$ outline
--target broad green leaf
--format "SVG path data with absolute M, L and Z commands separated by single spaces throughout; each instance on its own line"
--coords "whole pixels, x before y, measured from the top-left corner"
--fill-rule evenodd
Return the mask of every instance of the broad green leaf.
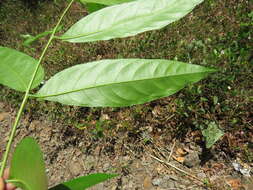
M 133 1 L 135 0 L 79 0 L 80 3 L 84 5 L 87 9 L 88 13 L 92 13 L 106 7 L 107 6 L 116 5 L 114 4 L 119 4 L 127 2 Z
M 181 89 L 187 84 L 196 82 L 205 77 L 209 73 L 214 71 L 213 69 L 209 69 L 201 66 L 182 63 L 176 61 L 160 60 L 152 59 L 148 60 L 142 59 L 117 59 L 115 60 L 105 60 L 93 62 L 86 64 L 77 65 L 67 69 L 57 74 L 48 81 L 39 91 L 35 97 L 51 101 L 55 101 L 64 104 L 71 105 L 95 107 L 115 107 L 130 106 L 136 104 L 140 104 L 163 97 L 168 96 L 175 93 Z
M 25 54 L 10 48 L 2 47 L 0 45 L 0 84 L 2 84 L 19 91 L 25 91 L 28 86 L 31 79 L 33 73 L 38 62 L 37 60 Z M 40 66 L 34 81 L 32 88 L 36 87 L 40 84 L 44 77 L 44 71 L 42 67 Z
M 11 161 L 10 172 L 10 178 L 8 178 L 12 181 L 16 181 L 19 183 L 14 183 L 16 186 L 21 188 L 24 190 L 47 190 L 48 185 L 47 184 L 47 179 L 45 171 L 45 167 L 41 150 L 40 150 L 39 146 L 33 138 L 24 138 L 17 146 L 14 153 Z
M 194 7 L 202 2 L 204 0 L 139 0 L 131 2 L 117 5 L 105 8 L 95 12 L 87 16 L 80 20 L 69 29 L 66 33 L 61 36 L 56 38 L 71 42 L 78 43 L 112 39 L 115 38 L 121 38 L 135 35 L 139 33 L 151 30 L 159 29 L 181 18 L 190 12 L 191 12 Z
M 128 2 L 133 1 L 135 0 L 80 0 L 81 3 L 93 3 L 107 5 L 112 5 Z
M 202 129 L 202 133 L 205 138 L 206 144 L 206 148 L 211 148 L 224 134 L 224 132 L 220 130 L 216 123 L 215 122 L 211 122 L 207 125 L 209 126 L 205 129 Z
M 80 3 L 84 5 L 87 9 L 88 13 L 92 13 L 106 7 L 106 6 L 110 6 L 112 5 L 124 3 L 133 1 L 135 0 L 79 0 Z
M 109 179 L 118 176 L 114 174 L 103 174 L 97 173 L 99 174 L 93 174 L 86 176 L 80 177 L 69 181 L 58 185 L 54 187 L 49 189 L 50 190 L 83 190 L 90 187 L 102 182 L 103 182 Z
M 92 13 L 106 7 L 105 5 L 93 3 L 87 3 L 86 6 L 88 13 Z

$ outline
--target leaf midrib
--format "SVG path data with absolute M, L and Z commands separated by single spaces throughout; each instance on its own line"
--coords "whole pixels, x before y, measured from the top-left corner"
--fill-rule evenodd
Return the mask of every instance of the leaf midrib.
M 124 20 L 115 23 L 109 28 L 104 30 L 100 30 L 95 32 L 85 33 L 87 34 L 82 34 L 70 37 L 71 36 L 64 37 L 64 35 L 56 38 L 64 40 L 69 40 L 78 38 L 85 37 L 101 33 L 102 32 L 107 32 L 111 30 L 113 30 L 111 29 L 118 25 L 124 24 L 126 20 L 130 22 L 133 20 L 136 20 L 140 18 L 145 17 L 154 16 L 154 14 L 159 14 L 167 11 L 167 9 L 169 6 L 170 5 L 166 6 L 166 8 L 150 13 L 141 15 L 136 17 L 132 16 L 133 17 L 126 19 L 122 19 Z M 129 2 L 132 3 L 137 3 L 135 2 Z M 115 5 L 118 6 L 120 5 Z M 193 7 L 195 7 L 194 5 Z
M 171 77 L 178 76 L 194 74 L 209 73 L 215 72 L 215 70 L 210 70 L 208 71 L 200 72 L 186 73 L 182 74 L 170 75 L 159 77 L 146 78 L 142 79 L 128 81 L 114 82 L 103 84 L 99 84 L 101 85 L 87 87 L 83 88 L 60 93 L 43 96 L 38 95 L 40 94 L 30 95 L 30 96 L 38 98 L 47 98 L 52 97 L 59 96 L 72 93 L 78 92 L 90 89 L 103 87 L 106 86 L 115 85 L 119 84 L 130 83 L 134 82 L 134 83 L 143 81 L 159 79 Z

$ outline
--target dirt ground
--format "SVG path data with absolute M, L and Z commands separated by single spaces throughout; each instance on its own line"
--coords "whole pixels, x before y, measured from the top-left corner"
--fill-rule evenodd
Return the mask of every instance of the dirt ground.
M 66 106 L 50 102 L 38 102 L 30 99 L 23 116 L 16 135 L 15 144 L 20 141 L 23 137 L 32 136 L 38 141 L 44 154 L 50 186 L 75 177 L 97 172 L 115 173 L 120 175 L 107 182 L 98 185 L 90 189 L 97 190 L 184 190 L 188 189 L 197 190 L 211 189 L 216 190 L 253 190 L 253 184 L 253 149 L 252 62 L 252 26 L 253 20 L 252 7 L 252 1 L 242 0 L 234 0 L 216 1 L 210 0 L 205 2 L 184 19 L 160 31 L 150 32 L 130 38 L 94 43 L 71 45 L 54 42 L 45 61 L 44 66 L 47 74 L 46 79 L 63 69 L 76 64 L 100 59 L 130 57 L 175 59 L 211 67 L 219 68 L 219 72 L 202 81 L 195 85 L 187 87 L 175 95 L 142 105 L 123 108 L 85 108 Z M 11 1 L 0 1 L 0 45 L 17 49 L 37 58 L 40 54 L 47 38 L 43 38 L 29 47 L 23 47 L 21 34 L 30 34 L 34 35 L 50 29 L 57 19 L 51 15 L 58 15 L 66 5 L 66 1 L 41 1 L 37 2 L 9 0 Z M 4 152 L 10 128 L 16 115 L 22 95 L 0 85 L 0 157 Z M 216 123 L 225 135 L 210 149 L 205 148 L 205 140 L 200 130 L 201 126 L 208 126 L 212 122 Z M 71 14 L 67 15 L 64 24 L 66 28 L 87 13 L 77 2 L 71 9 Z
M 71 128 L 63 124 L 53 122 L 44 117 L 33 120 L 24 117 L 17 133 L 16 143 L 26 136 L 31 136 L 38 140 L 43 152 L 46 163 L 50 186 L 52 186 L 75 177 L 97 172 L 118 173 L 119 177 L 98 185 L 90 189 L 97 190 L 106 189 L 114 190 L 118 189 L 127 190 L 133 189 L 154 190 L 171 190 L 196 189 L 194 190 L 215 189 L 219 190 L 228 189 L 244 189 L 249 190 L 253 189 L 252 177 L 243 176 L 234 169 L 232 164 L 234 160 L 228 160 L 231 158 L 221 151 L 213 150 L 207 152 L 193 141 L 193 139 L 189 139 L 185 142 L 181 142 L 176 139 L 168 139 L 165 143 L 161 141 L 162 135 L 155 136 L 148 142 L 134 142 L 133 138 L 130 133 L 126 132 L 116 134 L 102 139 L 98 139 L 91 137 L 90 133 Z M 13 109 L 0 101 L 0 122 L 1 126 L 0 131 L 1 135 L 0 144 L 1 156 L 5 149 L 4 146 L 8 138 L 8 132 L 16 113 Z M 148 126 L 139 133 L 144 136 L 149 136 L 153 131 L 152 127 Z M 253 166 L 244 163 L 244 168 L 250 168 Z M 198 138 L 199 134 L 193 134 L 194 138 Z M 108 116 L 104 116 L 108 120 Z

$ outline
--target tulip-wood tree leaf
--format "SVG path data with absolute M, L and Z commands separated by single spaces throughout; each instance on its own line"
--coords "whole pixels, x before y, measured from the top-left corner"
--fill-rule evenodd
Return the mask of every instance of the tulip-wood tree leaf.
M 69 29 L 66 33 L 61 36 L 56 38 L 61 39 L 65 41 L 76 43 L 89 42 L 103 40 L 107 40 L 115 38 L 121 38 L 135 35 L 139 33 L 151 30 L 159 29 L 183 17 L 190 12 L 191 12 L 194 7 L 202 2 L 204 0 L 140 0 L 126 3 L 104 8 L 85 17 L 80 20 Z
M 116 5 L 114 4 L 119 4 L 127 2 L 133 1 L 135 0 L 98 0 L 100 1 L 94 0 L 79 0 L 81 4 L 83 4 L 86 8 L 88 12 L 88 13 L 92 13 L 106 7 L 107 6 Z
M 47 190 L 48 185 L 47 183 L 47 179 L 45 171 L 45 167 L 41 150 L 36 142 L 33 138 L 28 137 L 28 138 L 23 139 L 17 146 L 13 155 L 11 162 L 10 172 L 10 176 L 9 180 L 14 181 L 14 184 L 18 187 L 19 187 L 23 190 Z
M 0 45 L 0 84 L 2 84 L 18 91 L 22 91 L 22 92 L 26 90 L 30 82 L 33 73 L 38 62 L 37 60 L 31 57 L 30 56 L 10 48 L 2 47 Z M 44 71 L 42 67 L 40 66 L 34 81 L 32 87 L 33 88 L 37 87 L 40 84 L 44 77 Z
M 91 13 L 99 10 L 106 7 L 105 5 L 94 3 L 88 3 L 84 6 L 86 6 L 88 13 Z
M 197 65 L 187 64 L 175 61 L 148 59 L 118 59 L 114 60 L 104 60 L 93 62 L 86 64 L 77 65 L 62 71 L 51 78 L 39 91 L 35 96 L 35 97 L 46 100 L 59 102 L 63 104 L 80 106 L 97 107 L 115 107 L 130 106 L 136 104 L 140 104 L 173 94 L 182 89 L 185 85 L 199 81 L 214 70 Z
M 112 5 L 128 2 L 133 1 L 135 0 L 78 0 L 82 3 L 93 3 L 107 5 Z
M 50 190 L 84 190 L 99 183 L 103 182 L 107 180 L 117 176 L 118 175 L 112 174 L 107 174 L 100 173 L 96 174 L 92 174 L 85 176 L 70 180 L 71 181 L 65 182 L 54 187 L 49 189 Z

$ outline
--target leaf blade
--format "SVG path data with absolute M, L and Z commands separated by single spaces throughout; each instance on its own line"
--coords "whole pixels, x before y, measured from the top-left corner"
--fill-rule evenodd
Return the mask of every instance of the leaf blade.
M 11 161 L 10 174 L 10 180 L 14 180 L 19 181 L 19 183 L 15 183 L 16 186 L 21 188 L 25 190 L 46 190 L 47 188 L 47 178 L 45 172 L 45 167 L 41 150 L 36 142 L 33 138 L 28 137 L 24 139 L 20 142 L 16 148 Z
M 102 4 L 92 3 L 86 3 L 86 5 L 85 5 L 88 12 L 89 13 L 95 12 L 101 9 L 106 7 L 106 6 Z
M 105 8 L 87 16 L 80 20 L 75 24 L 64 34 L 58 38 L 69 42 L 76 43 L 89 42 L 101 40 L 109 40 L 115 38 L 122 38 L 135 35 L 146 31 L 159 29 L 181 18 L 190 12 L 196 5 L 200 4 L 204 0 L 140 0 L 117 5 Z
M 106 5 L 113 5 L 122 3 L 134 1 L 135 0 L 98 0 L 100 1 L 96 0 L 80 0 L 81 3 L 94 3 Z
M 28 86 L 30 82 L 33 73 L 38 62 L 37 60 L 27 55 L 16 50 L 0 46 L 0 84 L 2 84 L 16 90 L 24 92 Z M 38 86 L 43 79 L 44 77 L 44 71 L 42 67 L 40 66 L 32 86 L 32 89 Z
M 54 187 L 49 189 L 50 190 L 83 190 L 90 187 L 102 182 L 109 179 L 118 176 L 115 174 L 105 174 L 100 173 L 96 174 L 92 174 L 85 176 L 70 180 L 71 181 L 65 182 Z
M 80 106 L 97 107 L 119 107 L 140 104 L 173 94 L 181 89 L 186 85 L 190 83 L 196 82 L 205 77 L 209 73 L 215 70 L 199 66 L 187 64 L 175 61 L 162 60 L 156 59 L 119 59 L 117 60 L 105 60 L 97 61 L 86 64 L 77 65 L 67 69 L 57 74 L 48 81 L 39 91 L 35 96 L 35 97 L 46 100 L 59 102 L 63 104 Z

